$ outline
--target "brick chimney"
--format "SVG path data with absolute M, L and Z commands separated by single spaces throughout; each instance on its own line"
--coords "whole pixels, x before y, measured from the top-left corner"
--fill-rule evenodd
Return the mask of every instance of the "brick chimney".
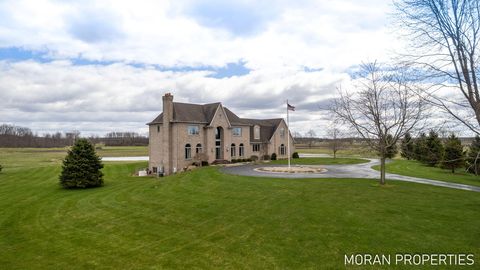
M 173 172 L 173 159 L 172 155 L 173 151 L 172 146 L 172 132 L 171 123 L 173 120 L 173 96 L 171 93 L 167 93 L 162 97 L 163 101 L 163 132 L 162 137 L 163 135 L 162 142 L 163 154 L 165 158 L 164 161 L 164 172 L 167 176 Z

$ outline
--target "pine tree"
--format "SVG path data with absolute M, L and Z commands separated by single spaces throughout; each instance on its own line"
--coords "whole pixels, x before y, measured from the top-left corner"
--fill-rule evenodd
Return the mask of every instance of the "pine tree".
M 434 166 L 440 163 L 441 160 L 443 160 L 444 148 L 442 143 L 438 135 L 438 133 L 432 130 L 429 134 L 426 140 L 426 152 L 424 156 L 423 162 L 429 166 Z
M 401 143 L 401 155 L 402 157 L 407 159 L 408 160 L 413 159 L 415 158 L 414 147 L 414 142 L 410 134 L 411 133 L 406 133 Z
M 463 166 L 464 164 L 464 160 L 463 147 L 461 144 L 461 142 L 458 137 L 457 137 L 452 133 L 448 138 L 445 143 L 444 155 L 442 163 L 442 167 L 444 168 L 451 169 L 452 173 L 455 173 L 455 169 Z
M 468 172 L 473 173 L 476 175 L 480 175 L 480 136 L 476 135 L 475 139 L 472 142 L 469 147 L 468 154 L 466 160 L 466 167 Z
M 427 141 L 427 137 L 425 133 L 421 133 L 419 137 L 415 140 L 414 149 L 414 159 L 421 162 L 424 162 L 427 151 L 428 151 L 426 141 Z
M 65 188 L 85 188 L 103 186 L 103 174 L 100 170 L 104 167 L 100 159 L 95 152 L 93 145 L 85 139 L 78 139 L 63 161 L 62 171 L 60 177 L 60 184 Z
M 389 145 L 392 144 L 393 136 L 389 134 L 388 134 L 386 138 L 387 142 L 388 143 L 386 144 L 391 146 L 388 146 L 386 150 L 385 157 L 390 159 L 395 157 L 395 156 L 398 152 L 398 148 L 396 144 Z

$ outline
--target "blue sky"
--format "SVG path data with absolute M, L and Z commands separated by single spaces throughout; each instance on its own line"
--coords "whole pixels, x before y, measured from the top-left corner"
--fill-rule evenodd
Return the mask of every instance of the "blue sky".
M 325 104 L 333 97 L 338 86 L 348 86 L 351 82 L 350 69 L 363 61 L 386 61 L 402 44 L 392 32 L 388 16 L 392 7 L 390 2 L 382 0 L 294 1 L 279 0 L 239 1 L 202 0 L 162 1 L 104 1 L 6 0 L 0 2 L 0 109 L 2 122 L 29 127 L 40 133 L 78 129 L 84 134 L 100 134 L 115 130 L 147 132 L 145 125 L 161 111 L 161 96 L 166 92 L 172 92 L 176 101 L 198 103 L 221 102 L 242 117 L 285 117 L 284 102 L 287 98 L 299 109 L 291 116 L 292 130 L 302 132 L 312 129 L 322 135 L 329 119 L 317 104 Z

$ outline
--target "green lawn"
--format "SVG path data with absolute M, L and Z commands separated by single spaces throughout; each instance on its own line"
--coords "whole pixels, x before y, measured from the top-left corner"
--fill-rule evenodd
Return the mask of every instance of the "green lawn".
M 237 269 L 303 269 L 307 268 L 336 269 L 344 268 L 344 254 L 361 253 L 394 254 L 398 252 L 421 253 L 474 253 L 477 260 L 480 256 L 480 197 L 478 193 L 404 182 L 391 182 L 387 187 L 379 187 L 374 180 L 354 179 L 302 179 L 290 180 L 224 175 L 215 167 L 209 167 L 164 178 L 140 178 L 131 176 L 135 169 L 147 165 L 143 162 L 131 163 L 107 163 L 104 169 L 105 187 L 85 190 L 62 190 L 58 184 L 59 164 L 38 166 L 6 167 L 0 174 L 0 269 L 151 269 L 170 268 Z M 0 164 L 9 159 L 0 152 Z
M 409 160 L 404 160 L 396 159 L 386 165 L 386 172 L 391 173 L 409 176 L 431 179 L 470 185 L 480 186 L 480 176 L 476 176 L 472 174 L 464 172 L 464 168 L 457 169 L 457 172 L 453 174 L 450 170 L 443 169 L 436 167 L 432 167 L 426 166 L 421 163 L 417 161 Z M 374 169 L 379 170 L 379 166 L 373 166 Z
M 357 158 L 341 158 L 319 157 L 316 157 L 312 158 L 305 158 L 291 159 L 291 164 L 308 165 L 328 165 L 349 164 L 356 164 L 365 163 L 369 162 L 369 160 Z M 289 160 L 281 159 L 283 160 L 278 160 L 272 161 L 269 163 L 274 164 L 287 164 Z

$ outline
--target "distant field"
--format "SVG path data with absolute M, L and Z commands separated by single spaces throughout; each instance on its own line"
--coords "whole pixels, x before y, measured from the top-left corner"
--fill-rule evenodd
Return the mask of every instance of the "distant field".
M 346 164 L 356 164 L 365 163 L 369 162 L 369 160 L 357 158 L 335 158 L 325 157 L 321 157 L 317 158 L 305 158 L 291 159 L 291 164 L 296 165 L 296 164 L 305 165 L 325 165 Z M 270 164 L 287 164 L 288 162 L 287 160 L 283 159 L 284 160 L 279 160 L 271 161 Z
M 61 162 L 65 156 L 68 148 L 0 148 L 0 164 L 6 167 L 30 167 L 47 166 L 61 164 Z M 148 147 L 144 146 L 130 146 L 112 147 L 104 146 L 101 150 L 97 150 L 98 156 L 110 156 L 114 157 L 121 156 L 148 156 Z
M 337 152 L 337 156 L 358 157 L 376 157 L 376 154 L 371 150 L 364 146 L 355 145 L 351 146 L 348 146 L 342 149 Z M 326 154 L 333 155 L 332 150 L 325 146 L 319 145 L 310 147 L 303 145 L 296 145 L 295 151 L 299 153 L 320 154 Z
M 386 171 L 389 173 L 430 179 L 463 184 L 471 185 L 480 186 L 480 176 L 476 176 L 472 174 L 464 172 L 464 168 L 460 168 L 456 170 L 456 173 L 452 174 L 450 170 L 443 169 L 436 167 L 432 167 L 426 166 L 421 163 L 417 161 L 411 160 L 404 160 L 396 159 L 386 165 Z M 374 169 L 379 170 L 379 166 L 373 166 Z

